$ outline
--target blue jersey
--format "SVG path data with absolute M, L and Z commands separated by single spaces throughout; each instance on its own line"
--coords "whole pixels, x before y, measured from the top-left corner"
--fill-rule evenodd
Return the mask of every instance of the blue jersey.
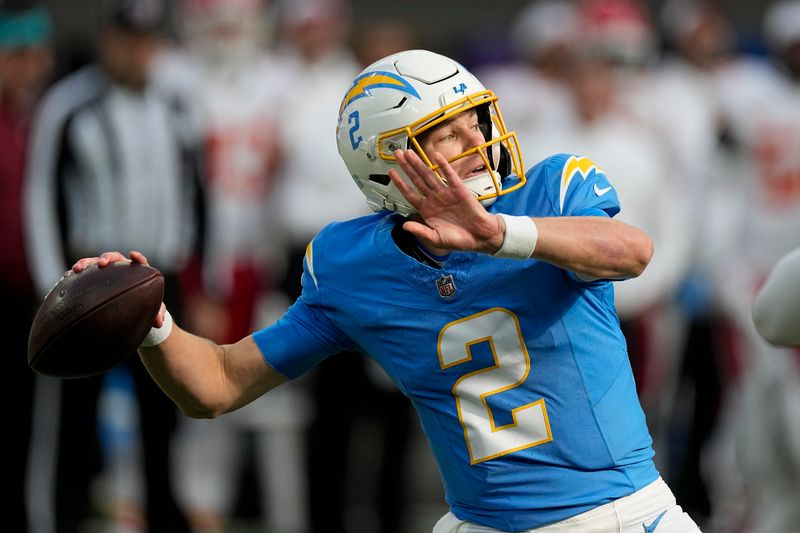
M 639 403 L 623 337 L 614 308 L 612 284 L 608 281 L 583 282 L 575 275 L 544 261 L 503 259 L 477 253 L 453 252 L 440 270 L 404 255 L 391 236 L 399 215 L 381 213 L 325 227 L 309 245 L 305 259 L 302 296 L 276 324 L 253 335 L 268 364 L 289 378 L 297 377 L 329 355 L 345 350 L 363 351 L 380 364 L 415 407 L 440 470 L 448 504 L 456 517 L 506 531 L 524 530 L 559 521 L 634 492 L 659 477 L 652 460 L 652 444 Z M 516 191 L 498 198 L 489 211 L 537 217 L 566 216 L 614 216 L 619 210 L 618 197 L 604 175 L 587 159 L 563 154 L 545 160 L 527 173 L 528 184 Z

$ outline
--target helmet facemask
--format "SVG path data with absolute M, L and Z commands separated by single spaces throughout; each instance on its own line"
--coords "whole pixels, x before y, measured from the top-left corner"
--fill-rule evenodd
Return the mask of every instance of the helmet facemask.
M 507 132 L 497 103 L 497 97 L 490 91 L 486 90 L 459 99 L 401 129 L 385 132 L 378 137 L 377 148 L 378 158 L 397 164 L 393 152 L 401 147 L 414 150 L 421 158 L 442 180 L 446 181 L 438 165 L 432 163 L 432 154 L 426 153 L 422 146 L 421 139 L 435 127 L 462 113 L 474 109 L 477 115 L 479 126 L 486 142 L 448 159 L 449 164 L 477 153 L 488 170 L 483 174 L 469 178 L 463 182 L 472 191 L 485 208 L 495 202 L 498 197 L 520 188 L 526 182 L 518 142 L 514 132 Z M 518 181 L 504 188 L 503 180 L 512 174 L 516 175 Z

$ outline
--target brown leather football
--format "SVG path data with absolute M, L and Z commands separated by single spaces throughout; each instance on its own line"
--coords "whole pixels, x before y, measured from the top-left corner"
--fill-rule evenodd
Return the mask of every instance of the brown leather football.
M 149 331 L 158 312 L 163 298 L 164 277 L 157 269 L 136 263 L 118 262 L 99 268 L 94 264 L 78 274 L 71 272 L 60 280 L 47 295 L 37 311 L 31 327 L 28 344 L 28 362 L 30 367 L 38 373 L 61 378 L 79 378 L 99 374 L 116 366 L 134 353 Z

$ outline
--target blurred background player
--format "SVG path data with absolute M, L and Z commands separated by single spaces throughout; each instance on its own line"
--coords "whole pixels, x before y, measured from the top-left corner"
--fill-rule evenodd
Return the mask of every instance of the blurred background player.
M 419 38 L 413 26 L 399 19 L 387 18 L 375 18 L 361 21 L 353 30 L 352 45 L 354 51 L 360 65 L 367 66 L 380 59 L 398 51 L 412 48 L 419 43 Z
M 797 246 L 800 215 L 800 108 L 797 104 L 800 93 L 800 1 L 771 2 L 764 16 L 763 31 L 770 60 L 741 64 L 720 87 L 719 98 L 729 125 L 736 166 L 730 169 L 729 182 L 733 200 L 729 238 L 721 249 L 717 281 L 721 309 L 730 324 L 730 342 L 727 348 L 736 358 L 738 371 L 725 407 L 732 433 L 736 436 L 736 451 L 743 484 L 739 499 L 746 502 L 747 521 L 755 532 L 775 532 L 795 529 L 800 516 L 787 491 L 800 484 L 800 449 L 793 431 L 800 407 L 800 374 L 793 350 L 771 346 L 755 330 L 752 319 L 752 302 L 758 288 L 778 261 Z
M 187 318 L 214 338 L 222 340 L 236 338 L 251 328 L 259 297 L 270 290 L 281 259 L 275 206 L 271 204 L 276 170 L 280 161 L 277 118 L 286 81 L 282 62 L 268 51 L 274 8 L 267 0 L 183 0 L 178 16 L 185 53 L 181 57 L 196 85 L 183 90 L 198 104 L 201 133 L 203 139 L 208 220 L 205 247 L 210 252 L 204 260 L 202 276 L 208 299 L 193 307 Z M 167 68 L 180 67 L 167 61 L 158 65 L 159 73 L 168 77 Z
M 104 23 L 97 36 L 97 60 L 59 82 L 46 95 L 36 121 L 27 179 L 27 226 L 34 280 L 41 298 L 60 277 L 73 258 L 113 245 L 143 249 L 158 258 L 169 285 L 165 298 L 181 311 L 181 284 L 178 279 L 198 250 L 201 217 L 197 137 L 187 118 L 189 111 L 184 102 L 158 94 L 150 85 L 150 69 L 161 44 L 162 5 L 156 0 L 124 0 L 105 6 Z M 97 436 L 97 411 L 104 375 L 91 378 L 59 381 L 41 379 L 49 387 L 61 387 L 52 435 L 42 435 L 56 448 L 54 524 L 57 532 L 78 531 L 96 512 L 90 489 L 103 463 Z M 188 526 L 174 499 L 170 450 L 177 411 L 167 397 L 156 387 L 139 361 L 132 358 L 127 366 L 133 377 L 141 418 L 148 423 L 141 424 L 142 486 L 136 487 L 136 476 L 122 479 L 133 495 L 143 494 L 144 523 L 149 533 L 188 531 Z M 136 527 L 139 515 L 134 511 L 127 516 Z
M 578 11 L 573 0 L 536 0 L 525 5 L 517 15 L 509 31 L 509 39 L 514 59 L 502 63 L 485 65 L 478 73 L 503 101 L 502 112 L 509 117 L 514 117 L 515 128 L 521 139 L 545 138 L 551 129 L 559 127 L 574 116 L 573 107 L 567 86 L 574 65 L 577 40 L 579 34 Z
M 691 265 L 677 295 L 678 306 L 684 322 L 684 334 L 675 339 L 682 348 L 682 355 L 677 364 L 680 377 L 670 415 L 672 444 L 669 457 L 671 478 L 677 495 L 691 512 L 705 522 L 715 507 L 719 510 L 708 524 L 708 528 L 737 528 L 739 501 L 721 496 L 721 487 L 740 486 L 740 480 L 733 468 L 720 466 L 720 461 L 727 461 L 734 448 L 719 414 L 736 366 L 725 350 L 725 328 L 721 319 L 713 278 L 719 264 L 721 244 L 727 241 L 736 215 L 732 197 L 738 187 L 734 177 L 737 163 L 726 118 L 718 94 L 731 83 L 738 84 L 729 77 L 746 61 L 737 49 L 736 31 L 728 13 L 714 0 L 671 0 L 664 3 L 659 14 L 665 50 L 659 69 L 669 85 L 683 87 L 677 94 L 694 93 L 694 99 L 682 98 L 684 105 L 670 105 L 669 110 L 687 127 L 679 144 L 690 157 L 684 159 L 687 176 L 682 185 L 688 194 L 692 235 Z M 670 102 L 667 92 L 658 101 Z M 728 525 L 714 524 L 716 520 L 724 520 Z
M 6 377 L 13 386 L 2 387 L 2 403 L 12 407 L 6 414 L 6 430 L 0 448 L 1 477 L 12 489 L 0 501 L 0 515 L 4 528 L 23 533 L 29 531 L 26 513 L 26 471 L 29 456 L 34 394 L 34 374 L 26 365 L 27 339 L 34 310 L 39 302 L 39 295 L 35 290 L 28 263 L 23 221 L 23 196 L 25 167 L 28 156 L 29 131 L 36 104 L 48 81 L 54 64 L 51 49 L 52 22 L 45 8 L 19 3 L 16 9 L 0 3 L 0 148 L 0 236 L 0 257 L 7 268 L 0 284 L 0 301 L 14 309 L 2 322 L 2 337 L 6 339 L 8 355 L 5 362 Z
M 194 296 L 187 311 L 187 323 L 197 332 L 220 343 L 233 342 L 255 328 L 271 323 L 289 304 L 274 286 L 284 267 L 282 228 L 273 194 L 280 157 L 279 127 L 288 86 L 284 63 L 272 50 L 278 6 L 263 0 L 186 0 L 179 3 L 176 20 L 183 47 L 174 54 L 162 55 L 158 64 L 159 80 L 197 102 L 205 156 L 205 186 L 208 217 L 202 278 L 205 291 Z M 232 525 L 238 507 L 251 505 L 250 512 L 259 515 L 262 528 L 281 533 L 307 531 L 305 432 L 310 415 L 304 390 L 296 385 L 283 390 L 271 401 L 258 401 L 223 420 L 211 422 L 183 418 L 176 448 L 180 500 L 195 532 L 220 531 Z

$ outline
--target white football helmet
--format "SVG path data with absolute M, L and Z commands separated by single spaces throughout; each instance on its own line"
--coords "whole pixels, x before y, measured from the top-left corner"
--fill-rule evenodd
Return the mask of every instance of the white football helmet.
M 463 111 L 475 109 L 487 142 L 450 159 L 451 162 L 478 152 L 489 171 L 464 182 L 484 206 L 490 205 L 499 196 L 515 190 L 525 184 L 525 174 L 516 133 L 507 131 L 497 103 L 497 97 L 460 64 L 444 56 L 424 50 L 412 50 L 391 55 L 370 65 L 356 78 L 344 97 L 340 109 L 336 132 L 338 149 L 349 171 L 373 210 L 391 210 L 407 216 L 415 211 L 389 178 L 389 170 L 394 168 L 414 188 L 399 166 L 393 154 L 396 149 L 414 149 L 428 165 L 442 177 L 428 155 L 423 151 L 417 138 L 422 133 Z

